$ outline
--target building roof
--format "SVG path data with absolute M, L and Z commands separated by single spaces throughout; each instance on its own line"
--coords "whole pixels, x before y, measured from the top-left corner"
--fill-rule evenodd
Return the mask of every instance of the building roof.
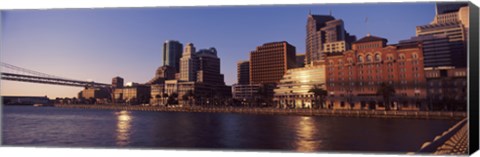
M 336 19 L 332 16 L 330 15 L 316 15 L 310 14 L 311 17 L 316 21 L 320 21 L 324 22 Z
M 362 43 L 369 42 L 380 41 L 384 41 L 386 43 L 388 40 L 384 38 L 379 37 L 370 35 L 367 35 L 367 36 L 360 39 L 352 43 Z

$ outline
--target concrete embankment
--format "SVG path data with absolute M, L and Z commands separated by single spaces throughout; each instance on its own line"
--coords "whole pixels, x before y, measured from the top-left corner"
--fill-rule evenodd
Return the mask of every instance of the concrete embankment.
M 246 108 L 224 107 L 169 107 L 147 106 L 136 106 L 114 105 L 77 105 L 79 104 L 72 105 L 56 104 L 55 107 L 68 108 L 93 109 L 123 110 L 149 111 L 162 112 L 198 112 L 221 113 L 232 113 L 255 114 L 284 115 L 292 115 L 315 116 L 324 116 L 355 117 L 389 118 L 403 118 L 426 119 L 462 119 L 466 117 L 466 112 L 440 112 L 418 111 L 384 111 L 362 110 L 334 110 L 320 109 L 322 110 L 314 109 L 287 109 L 265 108 Z

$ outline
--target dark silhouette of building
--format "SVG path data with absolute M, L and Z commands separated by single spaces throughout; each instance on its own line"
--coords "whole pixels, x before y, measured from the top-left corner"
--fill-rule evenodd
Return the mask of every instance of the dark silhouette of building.
M 183 49 L 183 45 L 179 42 L 174 40 L 167 40 L 163 45 L 163 65 L 166 66 L 170 66 L 174 68 L 176 72 L 179 72 L 180 63 L 180 59 L 182 56 Z
M 350 34 L 345 31 L 344 26 L 343 20 L 337 19 L 330 15 L 315 15 L 309 14 L 307 17 L 306 32 L 306 45 L 305 64 L 315 64 L 319 63 L 324 62 L 325 57 L 326 53 L 337 53 L 349 50 L 351 46 L 351 42 L 355 41 L 356 37 Z
M 305 67 L 305 54 L 297 54 L 296 57 L 296 62 L 297 66 L 296 67 L 298 68 Z
M 429 110 L 455 110 L 466 111 L 467 107 L 467 68 L 459 68 L 444 67 L 440 68 L 425 68 L 425 76 L 427 80 L 427 98 L 429 106 Z
M 237 64 L 237 74 L 238 84 L 245 85 L 250 83 L 250 61 L 239 61 Z
M 124 85 L 124 79 L 118 76 L 113 78 L 112 79 L 112 86 L 115 88 L 122 88 Z

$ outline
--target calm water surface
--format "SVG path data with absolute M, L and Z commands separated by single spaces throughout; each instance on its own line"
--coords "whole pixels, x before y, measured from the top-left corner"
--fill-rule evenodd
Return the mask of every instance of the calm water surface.
M 263 150 L 276 151 L 330 151 L 342 151 L 357 152 L 361 151 L 378 152 L 409 152 L 416 151 L 425 141 L 430 140 L 453 125 L 456 121 L 442 120 L 390 119 L 326 117 L 257 115 L 222 113 L 185 113 L 130 111 L 98 110 L 73 109 L 46 107 L 16 106 L 4 106 L 2 118 L 2 144 L 14 146 L 43 146 L 66 147 L 107 147 L 205 149 Z

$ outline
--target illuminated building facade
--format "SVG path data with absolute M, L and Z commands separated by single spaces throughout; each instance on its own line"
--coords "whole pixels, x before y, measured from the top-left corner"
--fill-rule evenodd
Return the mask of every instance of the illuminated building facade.
M 277 106 L 281 108 L 311 108 L 314 101 L 313 93 L 309 92 L 314 86 L 325 89 L 326 78 L 325 73 L 325 65 L 317 65 L 315 66 L 309 66 L 301 68 L 289 69 L 282 78 L 277 86 L 274 90 L 274 101 Z

